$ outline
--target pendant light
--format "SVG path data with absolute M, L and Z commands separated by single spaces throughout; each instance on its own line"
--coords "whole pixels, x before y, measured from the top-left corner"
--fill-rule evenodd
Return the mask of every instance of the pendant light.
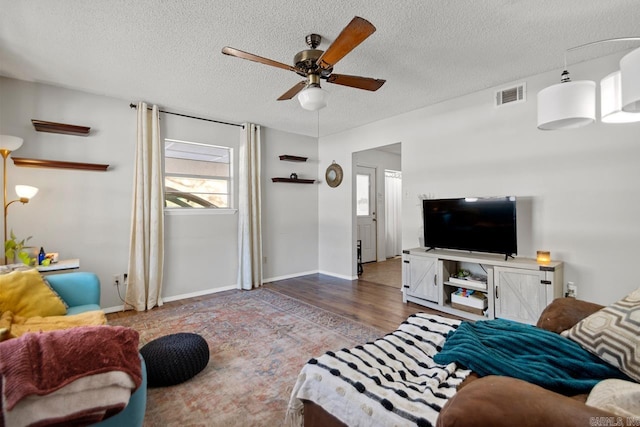
M 538 129 L 545 130 L 572 129 L 587 125 L 595 121 L 595 82 L 586 80 L 578 81 L 571 81 L 568 70 L 564 70 L 561 79 L 561 83 L 545 88 L 538 93 Z
M 640 113 L 633 113 L 622 111 L 621 71 L 619 70 L 608 75 L 602 79 L 600 83 L 601 103 L 601 122 L 606 123 L 616 124 L 623 123 L 628 123 L 640 121 Z
M 565 69 L 562 74 L 561 83 L 547 87 L 538 93 L 538 128 L 542 130 L 572 129 L 584 126 L 595 121 L 595 82 L 587 80 L 572 82 L 566 69 L 566 54 L 571 51 L 607 42 L 634 41 L 640 40 L 640 37 L 624 37 L 599 40 L 570 48 L 565 51 Z M 624 123 L 640 121 L 640 49 L 636 49 L 622 58 L 619 71 L 610 74 L 601 80 L 601 120 L 605 123 Z
M 634 113 L 640 113 L 640 48 L 638 48 L 623 57 L 620 62 L 622 101 L 622 109 L 627 112 Z

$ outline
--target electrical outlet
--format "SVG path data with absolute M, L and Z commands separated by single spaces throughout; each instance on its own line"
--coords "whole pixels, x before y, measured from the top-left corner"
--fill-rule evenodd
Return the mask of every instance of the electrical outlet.
M 120 276 L 118 274 L 114 274 L 116 275 L 113 275 L 113 285 L 115 286 L 119 286 L 120 282 Z
M 566 296 L 570 297 L 577 298 L 577 285 L 573 282 L 568 282 L 567 285 L 567 294 Z

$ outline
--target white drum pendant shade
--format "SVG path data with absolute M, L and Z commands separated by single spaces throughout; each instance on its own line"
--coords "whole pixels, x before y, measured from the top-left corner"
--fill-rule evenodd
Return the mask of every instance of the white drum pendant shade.
M 624 56 L 620 61 L 621 81 L 622 103 L 622 110 L 631 113 L 640 113 L 640 48 L 638 48 Z
M 587 125 L 595 121 L 596 108 L 595 107 L 596 101 L 595 90 L 596 84 L 592 81 L 569 81 L 571 82 L 560 83 L 546 88 L 540 91 L 537 96 L 538 106 L 538 128 L 542 130 L 572 129 Z
M 622 111 L 621 82 L 621 71 L 616 71 L 603 78 L 600 83 L 601 95 L 601 121 L 604 123 L 627 123 L 640 121 L 640 113 L 631 113 Z

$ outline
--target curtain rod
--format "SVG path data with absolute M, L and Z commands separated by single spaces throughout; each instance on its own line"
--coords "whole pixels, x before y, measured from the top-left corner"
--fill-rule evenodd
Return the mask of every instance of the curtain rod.
M 161 110 L 159 110 L 160 113 L 169 114 L 187 118 L 195 119 L 205 121 L 228 125 L 233 126 L 242 127 L 244 130 L 244 126 L 243 124 L 239 124 L 220 121 L 204 118 L 187 115 L 178 113 Z M 132 103 L 130 103 L 130 108 L 137 109 L 137 105 Z M 153 109 L 148 107 L 147 109 L 149 110 Z

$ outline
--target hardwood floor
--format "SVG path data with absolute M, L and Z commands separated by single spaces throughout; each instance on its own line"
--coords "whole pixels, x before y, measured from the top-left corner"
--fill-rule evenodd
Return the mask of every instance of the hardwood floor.
M 363 273 L 359 278 L 360 280 L 394 287 L 400 290 L 402 287 L 402 258 L 398 256 L 398 257 L 388 259 L 383 261 L 367 263 L 363 264 Z
M 390 332 L 394 330 L 410 315 L 417 312 L 428 312 L 443 315 L 441 313 L 413 303 L 403 303 L 400 289 L 380 284 L 372 283 L 361 279 L 352 281 L 319 274 L 309 275 L 265 284 L 264 287 L 281 293 L 342 316 L 379 328 L 386 332 Z

